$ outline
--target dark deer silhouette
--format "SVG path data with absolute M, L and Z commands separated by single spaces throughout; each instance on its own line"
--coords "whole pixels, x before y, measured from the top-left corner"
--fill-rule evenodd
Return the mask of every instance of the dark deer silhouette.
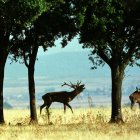
M 64 104 L 64 114 L 66 111 L 66 106 L 68 106 L 71 110 L 72 114 L 73 112 L 72 108 L 69 104 L 70 100 L 71 101 L 79 94 L 85 89 L 85 85 L 78 81 L 77 84 L 72 84 L 70 81 L 70 84 L 68 84 L 64 82 L 64 84 L 62 86 L 66 85 L 74 89 L 74 90 L 70 92 L 64 91 L 54 92 L 46 93 L 46 94 L 42 96 L 43 101 L 44 99 L 44 104 L 40 106 L 40 115 L 42 110 L 45 106 L 48 114 L 48 121 L 49 119 L 49 107 L 51 106 L 52 102 L 59 102 Z
M 133 109 L 134 104 L 137 103 L 139 104 L 139 109 L 140 107 L 140 88 L 139 90 L 136 86 L 136 91 L 132 93 L 129 97 L 129 98 L 131 102 L 131 109 Z

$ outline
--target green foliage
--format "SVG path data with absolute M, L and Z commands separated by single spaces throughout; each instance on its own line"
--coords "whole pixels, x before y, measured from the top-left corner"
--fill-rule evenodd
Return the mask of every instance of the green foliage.
M 82 14 L 79 18 L 82 19 L 82 23 L 79 27 L 80 33 L 80 42 L 83 43 L 85 48 L 88 47 L 93 48 L 93 50 L 92 54 L 96 54 L 105 62 L 110 65 L 112 60 L 114 60 L 111 58 L 117 58 L 116 60 L 120 62 L 120 64 L 124 65 L 125 66 L 129 64 L 133 64 L 137 61 L 136 60 L 140 58 L 140 25 L 140 2 L 138 1 L 133 1 L 133 5 L 130 5 L 128 1 L 120 0 L 121 1 L 115 0 L 103 0 L 105 1 L 98 0 L 94 0 L 90 1 L 87 1 L 83 2 L 81 9 L 85 9 L 84 12 L 79 13 Z M 102 64 L 100 63 L 93 63 L 96 64 Z M 90 58 L 92 61 L 93 59 L 91 59 L 92 56 Z M 76 21 L 79 22 L 79 20 Z
M 62 45 L 63 47 L 67 45 L 67 42 L 71 40 L 75 35 L 76 33 L 76 29 L 74 25 L 75 21 L 75 19 L 73 15 L 73 7 L 71 7 L 71 3 L 66 0 L 66 1 L 59 0 L 57 1 L 52 1 L 50 8 L 50 9 L 45 12 L 42 13 L 31 25 L 32 26 L 27 26 L 21 30 L 12 34 L 13 36 L 12 41 L 11 39 L 12 47 L 12 52 L 19 51 L 18 53 L 14 53 L 14 55 L 21 56 L 20 49 L 21 49 L 27 52 L 28 53 L 30 53 L 33 48 L 33 46 L 43 46 L 44 50 L 47 50 L 48 47 L 52 47 L 55 46 L 54 42 L 59 38 L 63 38 L 62 41 Z M 25 37 L 26 35 L 26 39 Z
M 36 19 L 42 12 L 47 10 L 48 9 L 50 4 L 48 2 L 47 4 L 45 0 L 23 0 L 7 0 L 3 1 L 1 0 L 0 3 L 0 21 L 0 26 L 4 26 L 5 28 L 12 29 L 9 27 L 16 25 L 26 25 L 30 23 Z

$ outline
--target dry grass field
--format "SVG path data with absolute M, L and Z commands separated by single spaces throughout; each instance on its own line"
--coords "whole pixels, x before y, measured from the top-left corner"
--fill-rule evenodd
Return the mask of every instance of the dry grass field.
M 51 109 L 51 120 L 52 124 L 50 125 L 47 124 L 47 116 L 44 109 L 42 115 L 38 115 L 39 124 L 37 125 L 28 125 L 29 121 L 29 110 L 4 110 L 6 125 L 2 126 L 0 126 L 0 140 L 33 140 L 31 139 L 38 140 L 95 140 L 139 140 L 140 138 L 140 113 L 138 109 L 131 111 L 130 108 L 123 108 L 123 118 L 125 122 L 126 123 L 122 125 L 114 124 L 109 124 L 108 122 L 110 118 L 110 108 L 95 108 L 91 109 L 74 109 L 74 114 L 71 113 L 69 109 L 68 108 L 66 114 L 63 113 L 63 109 Z M 39 109 L 38 112 L 39 114 Z

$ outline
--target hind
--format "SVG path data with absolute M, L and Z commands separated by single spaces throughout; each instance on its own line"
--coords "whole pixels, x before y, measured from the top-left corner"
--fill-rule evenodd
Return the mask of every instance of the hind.
M 45 106 L 48 113 L 48 110 L 52 102 L 51 97 L 47 94 L 46 94 L 42 96 L 42 98 L 44 102 L 44 104 L 40 106 L 40 115 L 42 110 Z

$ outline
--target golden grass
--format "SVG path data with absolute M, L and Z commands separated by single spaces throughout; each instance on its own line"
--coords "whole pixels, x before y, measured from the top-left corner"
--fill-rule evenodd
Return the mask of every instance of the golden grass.
M 139 140 L 140 138 L 140 114 L 138 109 L 134 111 L 131 111 L 130 108 L 123 108 L 123 118 L 125 122 L 125 124 L 121 125 L 113 124 L 109 124 L 108 122 L 110 118 L 110 108 L 95 108 L 91 109 L 74 109 L 74 114 L 71 113 L 69 109 L 68 108 L 66 114 L 63 113 L 63 109 L 51 109 L 51 119 L 52 125 L 48 125 L 47 122 L 47 116 L 45 112 L 45 110 L 40 116 L 38 113 L 38 117 L 39 125 L 28 125 L 29 121 L 29 110 L 4 110 L 6 125 L 2 126 L 0 126 L 0 140 L 10 140 L 8 139 L 15 140 L 33 140 L 31 139 L 38 140 L 95 140 L 132 140 Z M 21 125 L 16 125 L 18 124 L 23 124 Z

